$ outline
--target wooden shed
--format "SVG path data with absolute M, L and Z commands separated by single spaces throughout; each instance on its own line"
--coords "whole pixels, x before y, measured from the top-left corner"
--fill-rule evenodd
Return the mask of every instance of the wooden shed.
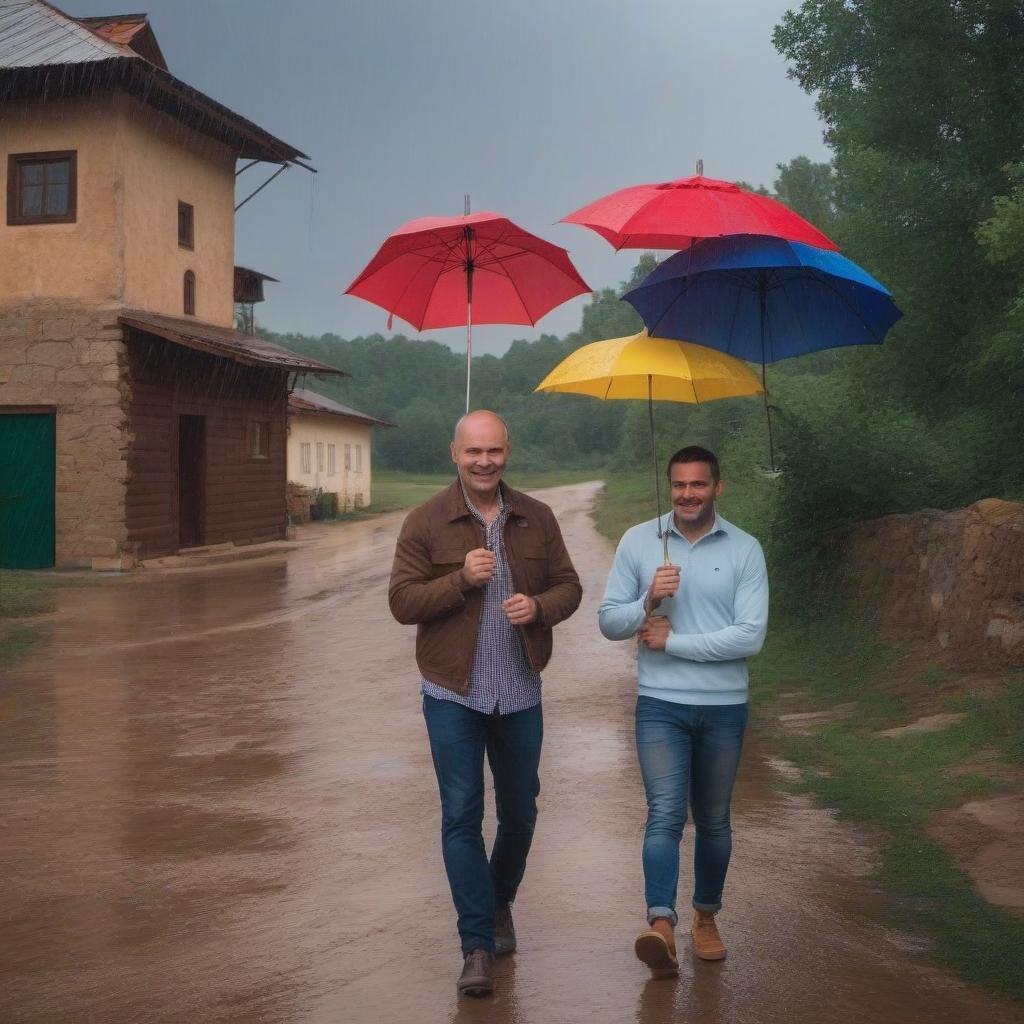
M 126 329 L 129 426 L 134 439 L 129 454 L 125 510 L 128 538 L 141 558 L 171 553 L 183 548 L 229 542 L 250 543 L 283 538 L 287 521 L 285 497 L 289 386 L 297 374 L 338 370 L 234 330 L 129 309 L 118 318 Z

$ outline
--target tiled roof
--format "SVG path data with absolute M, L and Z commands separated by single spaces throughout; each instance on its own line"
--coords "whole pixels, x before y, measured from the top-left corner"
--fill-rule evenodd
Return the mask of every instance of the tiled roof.
M 111 42 L 128 46 L 143 57 L 167 71 L 167 64 L 154 34 L 149 24 L 147 15 L 143 13 L 96 17 L 85 17 L 76 19 L 82 24 Z
M 396 425 L 366 414 L 306 389 L 294 389 L 289 396 L 289 412 L 294 413 L 305 413 L 332 414 L 372 425 L 392 427 Z
M 109 41 L 41 0 L 0 0 L 0 68 L 23 68 L 57 64 L 76 64 L 119 58 L 139 59 L 128 46 Z
M 249 365 L 267 366 L 290 371 L 350 376 L 346 372 L 314 359 L 299 355 L 258 337 L 247 335 L 235 330 L 197 320 L 178 318 L 136 310 L 123 310 L 119 316 L 119 322 L 127 327 L 158 336 L 177 344 Z
M 0 0 L 0 105 L 8 100 L 87 95 L 105 87 L 120 88 L 156 109 L 206 135 L 220 140 L 233 149 L 237 158 L 288 164 L 307 157 L 304 153 L 168 73 L 143 45 L 144 56 L 128 45 L 115 41 L 119 34 L 114 32 L 110 38 L 69 16 L 44 0 Z

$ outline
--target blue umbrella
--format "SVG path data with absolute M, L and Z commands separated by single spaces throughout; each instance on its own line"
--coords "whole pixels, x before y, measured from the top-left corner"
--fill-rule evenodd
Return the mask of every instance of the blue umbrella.
M 882 343 L 886 333 L 902 315 L 888 290 L 858 266 L 841 254 L 770 236 L 740 235 L 704 239 L 664 260 L 644 281 L 622 297 L 637 309 L 650 334 L 692 342 L 762 364 L 762 379 L 766 363 L 832 347 Z M 769 442 L 774 456 L 769 415 Z

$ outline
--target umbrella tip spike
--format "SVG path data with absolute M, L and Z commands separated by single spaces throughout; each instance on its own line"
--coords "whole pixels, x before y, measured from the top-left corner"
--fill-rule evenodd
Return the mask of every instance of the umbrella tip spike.
M 696 162 L 696 168 L 695 172 L 697 176 L 703 176 L 704 172 L 704 163 L 702 158 L 698 158 Z

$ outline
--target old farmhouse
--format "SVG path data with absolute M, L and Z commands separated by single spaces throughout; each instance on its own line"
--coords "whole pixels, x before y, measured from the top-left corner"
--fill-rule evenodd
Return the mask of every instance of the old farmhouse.
M 307 389 L 295 389 L 289 399 L 288 480 L 311 490 L 337 494 L 337 510 L 345 512 L 371 504 L 371 461 L 372 431 L 373 427 L 393 425 L 332 400 Z
M 7 207 L 0 219 L 0 566 L 33 568 L 54 565 L 131 566 L 141 559 L 196 545 L 276 539 L 285 535 L 289 390 L 307 374 L 340 372 L 234 329 L 236 282 L 245 290 L 239 301 L 253 302 L 253 272 L 236 273 L 234 251 L 235 173 L 260 161 L 281 167 L 305 160 L 304 154 L 171 75 L 145 16 L 75 20 L 42 0 L 0 0 L 0 177 Z

